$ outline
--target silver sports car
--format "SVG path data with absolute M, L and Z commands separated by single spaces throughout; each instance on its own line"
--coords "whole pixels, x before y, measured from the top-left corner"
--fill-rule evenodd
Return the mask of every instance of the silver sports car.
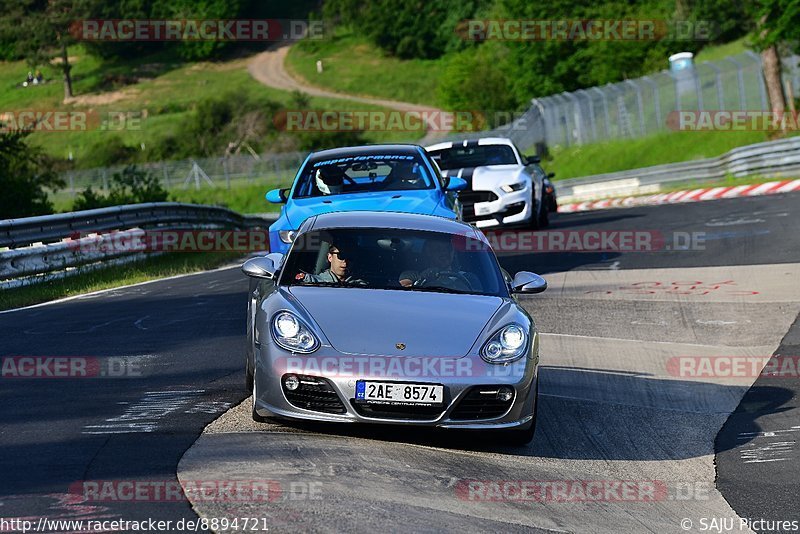
M 274 253 L 248 260 L 241 269 L 250 277 L 246 382 L 253 395 L 253 418 L 258 422 L 270 417 L 336 422 L 393 424 L 499 431 L 512 443 L 527 443 L 533 438 L 537 400 L 539 338 L 533 320 L 515 298 L 515 294 L 544 292 L 547 282 L 533 273 L 519 272 L 512 279 L 500 266 L 483 233 L 468 224 L 434 216 L 381 212 L 336 212 L 311 217 L 302 224 L 287 256 Z

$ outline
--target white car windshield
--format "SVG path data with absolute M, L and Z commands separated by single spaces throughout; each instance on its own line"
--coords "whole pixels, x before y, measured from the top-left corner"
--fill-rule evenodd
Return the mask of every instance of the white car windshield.
M 512 148 L 507 145 L 499 145 L 455 146 L 451 148 L 429 151 L 430 154 L 442 170 L 447 170 L 465 168 L 472 168 L 480 166 L 515 164 L 519 163 Z

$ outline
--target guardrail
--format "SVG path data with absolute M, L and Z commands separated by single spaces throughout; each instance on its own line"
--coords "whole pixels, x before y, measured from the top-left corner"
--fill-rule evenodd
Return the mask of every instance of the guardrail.
M 800 136 L 756 144 L 736 148 L 718 157 L 692 161 L 654 166 L 624 171 L 594 175 L 572 179 L 560 180 L 556 182 L 559 202 L 576 202 L 659 192 L 664 184 L 711 181 L 731 176 L 736 177 L 754 176 L 767 177 L 790 177 L 800 175 Z
M 166 202 L 127 205 L 91 210 L 27 218 L 0 220 L 0 288 L 9 288 L 67 276 L 106 266 L 133 261 L 160 253 L 145 253 L 134 248 L 100 246 L 104 239 L 113 232 L 115 239 L 134 239 L 143 235 L 147 229 L 170 230 L 183 230 L 199 228 L 254 229 L 266 228 L 278 215 L 246 216 L 221 207 Z

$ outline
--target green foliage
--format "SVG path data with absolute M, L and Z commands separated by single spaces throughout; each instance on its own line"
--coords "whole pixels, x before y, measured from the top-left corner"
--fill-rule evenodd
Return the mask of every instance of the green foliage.
M 113 175 L 110 180 L 108 195 L 104 196 L 97 193 L 90 187 L 79 194 L 73 205 L 73 211 L 92 209 L 117 205 L 167 201 L 168 193 L 161 185 L 159 179 L 151 173 L 137 169 L 135 166 L 128 166 L 122 171 Z
M 445 0 L 374 0 L 366 3 L 359 0 L 330 0 L 324 4 L 324 13 L 329 17 L 335 17 L 365 33 L 371 41 L 390 54 L 406 59 L 411 58 L 437 58 L 447 51 L 463 46 L 463 42 L 454 30 L 459 21 L 473 16 L 480 6 L 490 2 L 475 0 L 456 2 Z
M 63 187 L 64 183 L 51 171 L 48 159 L 36 148 L 29 147 L 24 139 L 28 134 L 20 132 L 0 133 L 0 191 L 0 219 L 26 217 L 52 213 L 53 208 L 46 191 L 47 188 Z
M 450 110 L 476 112 L 486 118 L 485 123 L 478 125 L 487 128 L 497 127 L 502 112 L 516 108 L 516 103 L 509 91 L 510 79 L 507 73 L 510 69 L 504 64 L 508 59 L 508 50 L 493 43 L 488 43 L 476 50 L 468 50 L 458 53 L 450 59 L 442 74 L 442 81 L 439 87 L 440 98 Z
M 774 45 L 783 44 L 795 52 L 800 44 L 800 3 L 796 0 L 756 0 L 748 4 L 750 8 L 750 14 L 753 20 L 758 21 L 758 31 L 754 38 L 754 44 L 757 49 L 762 50 Z
M 84 167 L 104 167 L 133 162 L 138 154 L 138 149 L 127 145 L 124 142 L 119 136 L 109 136 L 90 145 L 87 152 L 82 161 Z

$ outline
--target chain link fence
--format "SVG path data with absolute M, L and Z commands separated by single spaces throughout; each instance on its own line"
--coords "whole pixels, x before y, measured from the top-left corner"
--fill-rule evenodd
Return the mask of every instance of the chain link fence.
M 735 110 L 769 110 L 760 56 L 750 51 L 718 61 L 699 63 L 692 68 L 676 73 L 665 71 L 636 79 L 533 99 L 530 107 L 513 121 L 494 130 L 447 136 L 452 140 L 490 136 L 510 137 L 524 152 L 539 144 L 545 146 L 566 146 L 579 145 L 619 138 L 636 138 L 668 130 L 668 117 L 672 111 Z M 247 155 L 140 164 L 139 167 L 154 173 L 167 189 L 198 189 L 212 187 L 228 188 L 247 183 L 260 183 L 266 189 L 290 183 L 307 152 L 266 154 L 258 157 Z M 119 166 L 68 172 L 63 177 L 68 187 L 56 194 L 73 196 L 89 187 L 107 192 L 111 176 L 125 167 Z M 800 90 L 800 56 L 793 55 L 783 60 L 784 81 L 796 97 Z
M 148 171 L 157 177 L 163 186 L 169 190 L 184 189 L 202 189 L 212 187 L 229 189 L 240 185 L 253 184 L 263 185 L 265 189 L 290 184 L 298 169 L 308 154 L 304 152 L 266 154 L 255 157 L 251 155 L 240 155 L 212 158 L 200 158 L 177 161 L 172 161 L 137 164 L 138 169 Z M 67 186 L 63 189 L 54 193 L 58 196 L 73 197 L 89 187 L 107 193 L 112 176 L 124 169 L 125 165 L 118 166 L 71 171 L 61 175 Z
M 495 135 L 512 138 L 523 151 L 540 143 L 549 146 L 567 146 L 587 144 L 612 139 L 641 137 L 669 130 L 669 114 L 674 111 L 769 110 L 769 104 L 759 55 L 750 51 L 718 61 L 698 63 L 693 68 L 676 72 L 664 71 L 636 79 L 533 99 L 529 109 L 510 123 L 490 131 L 470 134 L 449 136 L 449 140 Z M 795 98 L 800 92 L 800 56 L 795 55 L 783 59 L 783 73 L 787 96 L 792 93 Z

